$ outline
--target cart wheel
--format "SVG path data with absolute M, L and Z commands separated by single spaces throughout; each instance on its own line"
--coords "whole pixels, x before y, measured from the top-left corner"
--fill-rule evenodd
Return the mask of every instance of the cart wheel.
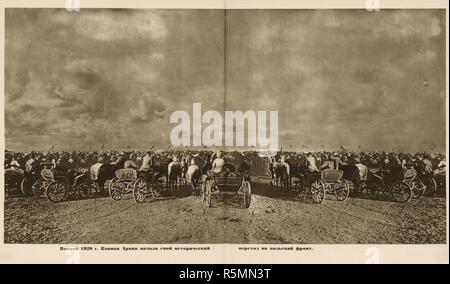
M 41 198 L 46 196 L 44 194 L 45 192 L 45 188 L 46 184 L 45 180 L 41 179 L 39 179 L 35 181 L 32 186 L 32 191 L 35 197 Z
M 393 198 L 396 202 L 403 203 L 408 202 L 412 195 L 412 190 L 410 186 L 405 182 L 401 181 L 396 181 L 391 187 L 391 193 Z
M 338 185 L 338 188 L 336 188 L 335 193 L 336 199 L 339 201 L 345 201 L 349 195 L 350 188 L 348 183 L 347 180 L 343 179 L 341 179 Z
M 310 186 L 310 190 L 312 199 L 314 202 L 319 204 L 322 203 L 325 197 L 325 186 L 323 182 L 319 179 L 316 179 Z
M 81 199 L 85 199 L 89 197 L 90 185 L 89 183 L 81 183 L 77 188 L 78 198 Z
M 138 178 L 134 184 L 133 189 L 133 197 L 136 203 L 140 203 L 144 202 L 147 196 L 148 187 L 144 180 L 142 178 Z
M 212 182 L 209 180 L 207 181 L 206 182 L 204 194 L 204 199 L 208 207 L 212 207 Z
M 65 198 L 67 194 L 67 187 L 66 185 L 62 183 L 57 181 L 52 181 L 46 188 L 46 196 L 50 201 L 55 203 L 62 202 Z
M 201 201 L 204 202 L 206 201 L 206 185 L 204 181 L 201 186 Z
M 249 208 L 251 203 L 251 186 L 249 182 L 248 181 L 244 181 L 242 185 L 243 199 L 245 208 Z
M 31 195 L 32 191 L 33 179 L 29 177 L 24 177 L 21 182 L 20 188 L 23 195 L 27 196 Z
M 427 187 L 425 185 L 421 180 L 417 179 L 416 179 L 411 182 L 412 194 L 412 198 L 417 199 L 421 198 L 425 193 Z
M 124 195 L 124 191 L 122 187 L 123 186 L 120 182 L 119 183 L 117 178 L 113 178 L 109 184 L 108 188 L 110 197 L 114 200 L 118 201 L 118 200 L 122 199 L 123 195 Z

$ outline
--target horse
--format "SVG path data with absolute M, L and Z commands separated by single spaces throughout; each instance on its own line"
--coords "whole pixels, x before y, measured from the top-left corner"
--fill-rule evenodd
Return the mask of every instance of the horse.
M 238 171 L 240 173 L 249 173 L 250 171 L 250 166 L 248 162 L 244 161 L 243 160 L 240 164 Z
M 192 186 L 193 194 L 195 194 L 195 191 L 196 187 L 197 187 L 202 175 L 202 172 L 198 166 L 196 167 L 194 166 L 190 166 L 187 170 L 186 175 L 187 182 Z
M 208 171 L 212 170 L 212 163 L 210 162 L 206 162 L 202 168 L 202 174 L 206 174 L 205 175 L 209 172 Z
M 155 180 L 158 181 L 162 178 L 165 178 L 166 181 L 168 181 L 168 163 L 164 162 L 156 162 L 152 167 L 152 169 L 155 173 L 156 171 Z
M 367 180 L 367 176 L 368 172 L 367 167 L 361 164 L 339 164 L 338 169 L 343 171 L 343 178 L 353 183 L 355 192 L 359 192 L 361 186 L 363 180 L 364 182 L 364 176 Z
M 178 185 L 179 180 L 181 180 L 182 176 L 182 169 L 181 164 L 177 162 L 174 162 L 168 165 L 168 187 L 172 187 Z
M 91 179 L 94 184 L 94 185 L 98 191 L 103 192 L 104 190 L 104 186 L 107 180 L 112 180 L 115 176 L 115 172 L 120 169 L 123 169 L 125 164 L 126 160 L 125 158 L 120 158 L 114 163 L 107 164 L 97 163 L 95 164 L 90 167 L 90 171 Z
M 271 184 L 273 184 L 273 182 L 282 189 L 286 189 L 287 190 L 290 186 L 290 176 L 288 172 L 288 168 L 287 168 L 286 164 L 276 162 L 271 164 L 274 179 L 272 179 Z
M 189 166 L 188 161 L 187 163 L 186 159 L 182 159 L 180 163 L 181 169 L 181 178 L 185 180 L 187 180 L 187 173 Z
M 275 180 L 275 162 L 270 162 L 269 165 L 269 170 L 271 178 L 271 183 L 272 185 L 272 181 Z

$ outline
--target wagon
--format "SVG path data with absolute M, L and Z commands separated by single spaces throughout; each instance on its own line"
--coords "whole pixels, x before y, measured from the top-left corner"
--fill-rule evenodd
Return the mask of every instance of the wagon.
M 374 198 L 383 195 L 390 195 L 395 202 L 404 203 L 408 201 L 412 198 L 420 198 L 426 190 L 426 185 L 418 178 L 416 169 L 408 169 L 399 173 L 383 170 L 375 173 L 371 171 L 367 183 L 366 181 L 363 185 L 362 191 L 365 191 Z
M 42 180 L 41 171 L 43 169 L 47 169 L 51 167 L 51 163 L 43 163 L 41 164 L 31 168 L 25 169 L 24 174 L 24 176 L 21 182 L 21 191 L 23 195 L 28 196 L 34 194 L 34 186 L 33 186 L 37 181 L 41 181 Z
M 73 172 L 73 175 L 65 172 L 52 169 L 42 169 L 40 173 L 41 178 L 36 180 L 32 187 L 34 195 L 38 197 L 44 196 L 50 201 L 56 203 L 64 201 L 69 196 L 77 195 L 81 197 L 85 196 L 89 189 L 90 185 L 86 173 L 81 172 Z
M 5 175 L 4 173 L 5 183 L 5 194 L 8 195 L 15 191 L 19 192 L 21 189 L 21 181 L 23 180 L 24 176 L 24 171 L 20 169 L 15 169 L 9 168 L 11 169 L 5 169 Z
M 202 188 L 202 200 L 208 207 L 212 207 L 213 201 L 213 196 L 226 195 L 230 195 L 241 202 L 245 208 L 249 208 L 251 201 L 251 188 L 250 177 L 248 173 L 236 173 L 236 170 L 233 164 L 227 163 L 223 167 L 221 173 L 217 174 L 209 171 L 204 178 Z
M 411 197 L 417 199 L 421 197 L 425 194 L 427 187 L 419 176 L 417 170 L 413 169 L 409 169 L 405 171 L 403 181 L 405 183 L 410 187 L 412 193 Z
M 137 171 L 133 169 L 120 169 L 115 171 L 115 177 L 110 181 L 108 189 L 109 190 L 109 194 L 112 199 L 117 201 L 121 200 L 124 194 L 131 193 L 138 179 L 137 176 Z
M 111 181 L 109 185 L 109 193 L 112 199 L 117 201 L 122 199 L 123 195 L 129 193 L 133 193 L 134 200 L 138 203 L 144 202 L 146 198 L 150 196 L 155 197 L 159 196 L 156 191 L 160 182 L 157 178 L 158 176 L 157 172 L 151 171 L 137 171 L 133 169 L 120 169 L 115 172 L 115 177 Z
M 133 197 L 136 203 L 141 203 L 145 201 L 149 197 L 156 198 L 160 196 L 160 193 L 164 188 L 166 177 L 159 172 L 152 170 L 147 171 L 138 171 L 138 177 L 133 187 Z
M 325 197 L 325 194 L 333 194 L 338 201 L 342 201 L 346 200 L 349 195 L 350 190 L 349 185 L 347 180 L 343 178 L 343 170 L 328 169 L 318 172 L 310 173 L 304 176 L 300 185 L 300 197 L 304 197 L 309 193 L 315 203 L 322 203 Z

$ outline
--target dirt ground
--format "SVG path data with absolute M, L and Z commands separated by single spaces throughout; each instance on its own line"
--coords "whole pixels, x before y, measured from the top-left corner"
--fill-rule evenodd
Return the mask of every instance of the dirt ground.
M 149 199 L 144 204 L 136 204 L 129 194 L 119 201 L 115 201 L 108 197 L 100 197 L 82 200 L 75 200 L 54 204 L 46 200 L 32 197 L 8 197 L 5 202 L 5 243 L 60 244 L 95 244 L 136 243 L 145 244 L 168 243 L 205 243 L 298 244 L 356 244 L 360 243 L 427 244 L 446 243 L 446 197 L 424 197 L 401 204 L 385 200 L 370 200 L 364 197 L 351 197 L 343 202 L 336 201 L 333 196 L 327 196 L 323 204 L 314 204 L 307 199 L 299 199 L 293 194 L 275 192 L 265 181 L 259 180 L 253 186 L 252 202 L 250 208 L 244 209 L 241 201 L 228 198 L 214 199 L 213 207 L 209 208 L 203 204 L 199 196 L 191 196 L 183 192 L 153 200 Z

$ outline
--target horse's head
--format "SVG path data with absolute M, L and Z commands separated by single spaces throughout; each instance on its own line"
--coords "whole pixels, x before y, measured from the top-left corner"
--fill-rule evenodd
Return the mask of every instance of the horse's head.
M 124 156 L 120 156 L 115 162 L 114 164 L 118 166 L 117 167 L 121 169 L 124 168 L 124 165 L 126 161 L 126 158 Z

